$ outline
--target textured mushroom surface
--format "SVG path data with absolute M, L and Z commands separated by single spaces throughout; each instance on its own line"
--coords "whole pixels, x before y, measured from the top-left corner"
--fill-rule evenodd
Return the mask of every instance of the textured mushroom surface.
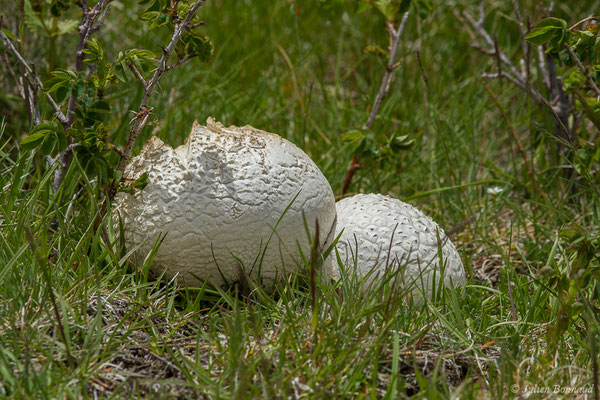
M 124 176 L 129 179 L 137 179 L 144 172 L 148 173 L 148 185 L 134 194 L 119 193 L 115 199 L 115 213 L 119 214 L 123 223 L 126 245 L 130 249 L 138 246 L 137 255 L 141 260 L 149 253 L 159 236 L 166 234 L 154 259 L 151 269 L 157 274 L 165 270 L 168 278 L 176 275 L 188 285 L 200 285 L 206 280 L 215 285 L 231 284 L 244 278 L 242 273 L 267 285 L 298 267 L 299 249 L 309 256 L 311 248 L 304 222 L 308 225 L 311 237 L 315 236 L 317 218 L 319 225 L 319 237 L 323 246 L 333 240 L 336 215 L 334 196 L 329 183 L 311 159 L 295 145 L 275 134 L 258 130 L 250 126 L 240 127 L 225 127 L 209 117 L 206 127 L 195 123 L 185 144 L 175 149 L 153 136 L 125 169 Z
M 414 285 L 427 292 L 431 291 L 431 284 L 438 281 L 443 269 L 444 273 L 444 283 L 448 285 L 461 286 L 465 284 L 465 275 L 464 268 L 457 250 L 438 225 L 418 209 L 399 200 L 378 194 L 360 194 L 340 200 L 337 204 L 337 218 L 336 237 L 344 230 L 336 246 L 343 264 L 352 272 L 356 261 L 356 273 L 360 278 L 370 274 L 365 283 L 371 282 L 383 273 L 388 268 L 396 268 L 400 266 L 407 269 L 398 273 L 405 285 Z M 337 278 L 340 274 L 337 262 L 333 259 L 332 274 Z M 440 258 L 443 262 L 443 268 L 440 267 Z

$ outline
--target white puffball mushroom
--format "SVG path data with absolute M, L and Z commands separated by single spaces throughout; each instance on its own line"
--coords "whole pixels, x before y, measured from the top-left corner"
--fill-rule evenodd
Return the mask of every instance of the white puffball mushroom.
M 282 137 L 247 126 L 241 127 L 226 127 L 209 117 L 206 127 L 195 123 L 184 145 L 174 149 L 153 136 L 124 170 L 126 179 L 135 179 L 148 172 L 148 183 L 144 189 L 131 194 L 120 192 L 115 199 L 115 215 L 119 215 L 123 224 L 126 248 L 137 248 L 136 253 L 142 261 L 160 238 L 166 234 L 153 260 L 151 269 L 156 275 L 165 271 L 169 279 L 176 275 L 187 286 L 201 286 L 205 280 L 216 286 L 238 282 L 247 276 L 269 286 L 299 266 L 299 249 L 310 258 L 311 247 L 305 223 L 309 228 L 311 238 L 315 237 L 317 219 L 321 246 L 327 246 L 333 239 L 336 216 L 334 195 L 328 182 L 314 162 L 300 149 Z
M 389 268 L 406 267 L 397 273 L 402 278 L 403 286 L 409 288 L 411 292 L 416 293 L 420 290 L 430 294 L 433 283 L 438 283 L 443 269 L 445 286 L 464 286 L 466 278 L 464 268 L 456 248 L 437 224 L 418 209 L 397 199 L 379 194 L 358 194 L 339 201 L 336 206 L 337 214 L 336 237 L 342 233 L 336 246 L 341 259 L 349 274 L 353 274 L 356 261 L 356 274 L 358 278 L 365 278 L 364 284 L 369 285 Z M 336 258 L 332 257 L 332 274 L 335 279 L 341 276 Z M 444 268 L 439 267 L 442 259 Z

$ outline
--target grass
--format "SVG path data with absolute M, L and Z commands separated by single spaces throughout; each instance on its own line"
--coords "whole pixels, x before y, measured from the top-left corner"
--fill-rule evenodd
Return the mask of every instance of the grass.
M 600 218 L 600 203 L 593 185 L 581 178 L 572 191 L 559 162 L 550 161 L 554 143 L 544 133 L 552 124 L 522 93 L 507 83 L 489 82 L 525 145 L 545 196 L 535 193 L 503 118 L 478 75 L 494 68 L 495 62 L 470 49 L 469 37 L 448 9 L 469 6 L 465 0 L 442 5 L 422 20 L 411 16 L 400 51 L 402 61 L 374 128 L 390 134 L 395 128 L 415 138 L 413 147 L 361 168 L 350 190 L 357 192 L 381 192 L 412 201 L 452 234 L 469 275 L 465 289 L 445 289 L 438 300 L 412 303 L 386 285 L 365 294 L 353 278 L 334 283 L 319 278 L 312 290 L 309 273 L 293 276 L 273 295 L 257 288 L 243 299 L 233 289 L 190 291 L 147 278 L 150 259 L 135 265 L 130 251 L 105 242 L 92 226 L 100 207 L 100 189 L 76 159 L 58 193 L 52 189 L 52 173 L 41 157 L 19 149 L 18 142 L 27 132 L 26 116 L 11 99 L 0 129 L 0 396 L 14 398 L 148 397 L 165 398 L 435 398 L 592 397 L 598 374 L 597 352 L 600 329 L 595 275 L 585 284 L 571 276 L 587 252 L 592 261 Z M 383 22 L 375 13 L 360 15 L 322 8 L 319 1 L 212 1 L 200 10 L 217 50 L 211 66 L 187 65 L 167 76 L 153 101 L 158 124 L 144 132 L 139 144 L 154 133 L 172 145 L 182 144 L 194 121 L 212 116 L 226 124 L 250 125 L 285 136 L 306 151 L 320 167 L 336 192 L 341 186 L 352 155 L 340 138 L 342 133 L 364 124 L 385 64 L 361 51 L 366 44 L 386 44 Z M 139 24 L 131 1 L 116 1 L 101 38 L 109 55 L 125 47 L 156 48 L 166 37 Z M 510 5 L 491 1 L 487 6 L 486 24 L 511 57 L 521 51 Z M 117 143 L 124 144 L 132 111 L 142 93 L 133 85 L 108 94 L 116 114 L 110 129 Z M 558 15 L 575 22 L 596 9 L 596 1 L 557 6 Z M 48 50 L 38 43 L 26 55 L 39 62 Z M 74 48 L 74 36 L 60 37 L 57 49 Z M 414 54 L 418 48 L 430 88 L 425 84 Z M 538 17 L 532 1 L 521 5 L 533 21 Z M 3 103 L 12 94 L 4 86 Z

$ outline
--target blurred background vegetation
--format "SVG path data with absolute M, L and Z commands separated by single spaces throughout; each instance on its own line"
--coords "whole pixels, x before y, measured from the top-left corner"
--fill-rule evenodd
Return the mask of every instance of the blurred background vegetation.
M 480 371 L 488 387 L 494 387 L 494 377 L 502 377 L 496 389 L 499 397 L 514 381 L 565 383 L 575 375 L 577 384 L 589 383 L 597 373 L 596 346 L 600 324 L 598 320 L 598 262 L 600 210 L 598 191 L 598 130 L 588 123 L 579 127 L 580 145 L 591 150 L 592 158 L 583 168 L 578 146 L 565 152 L 554 136 L 554 122 L 549 113 L 509 81 L 485 80 L 480 74 L 497 72 L 497 60 L 473 49 L 466 25 L 454 16 L 464 11 L 476 16 L 479 2 L 467 0 L 444 1 L 415 1 L 397 53 L 401 66 L 395 71 L 390 89 L 371 131 L 376 135 L 405 137 L 403 145 L 387 149 L 370 146 L 348 192 L 380 192 L 414 202 L 449 232 L 460 252 L 470 277 L 464 300 L 446 313 L 448 324 L 468 324 L 477 344 L 493 350 L 494 366 L 482 367 L 472 358 L 470 371 Z M 192 61 L 165 75 L 150 103 L 154 108 L 153 122 L 137 140 L 137 150 L 153 134 L 175 147 L 183 143 L 195 119 L 202 123 L 210 116 L 227 125 L 249 125 L 281 135 L 302 148 L 320 166 L 336 193 L 340 190 L 353 155 L 354 145 L 343 140 L 343 134 L 364 126 L 385 70 L 386 59 L 365 51 L 366 46 L 388 47 L 384 16 L 373 10 L 357 13 L 357 2 L 338 0 L 208 0 L 198 13 L 206 25 L 200 30 L 211 38 L 216 49 L 210 65 Z M 76 182 L 66 182 L 63 198 L 75 203 L 71 225 L 63 227 L 69 238 L 48 228 L 54 204 L 46 162 L 40 155 L 30 160 L 18 144 L 30 131 L 27 114 L 4 57 L 0 53 L 0 117 L 3 121 L 0 151 L 3 245 L 0 275 L 11 276 L 0 283 L 0 299 L 8 299 L 18 291 L 41 291 L 32 250 L 28 248 L 23 228 L 30 225 L 35 236 L 80 252 L 100 239 L 88 230 L 102 190 L 79 175 Z M 46 82 L 52 69 L 72 67 L 77 40 L 76 25 L 81 13 L 76 6 L 63 16 L 76 24 L 44 26 L 27 19 L 19 49 Z M 138 19 L 142 8 L 133 0 L 114 0 L 106 23 L 95 36 L 110 60 L 125 48 L 149 49 L 158 54 L 171 35 L 160 29 L 152 30 Z M 111 259 L 99 247 L 87 254 L 54 253 L 48 245 L 49 262 L 68 267 L 54 270 L 57 292 L 69 293 L 68 304 L 87 304 L 79 282 L 86 277 L 83 271 L 101 265 L 107 275 L 88 285 L 113 289 L 131 267 L 126 261 Z M 484 28 L 497 39 L 497 46 L 518 66 L 523 50 L 512 1 L 486 0 Z M 114 144 L 123 147 L 143 92 L 140 83 L 133 80 L 112 87 L 104 94 L 112 109 L 106 128 Z M 519 2 L 524 20 L 533 26 L 553 4 L 553 16 L 566 20 L 570 25 L 597 12 L 600 1 L 523 1 Z M 0 0 L 3 28 L 18 33 L 19 1 Z M 528 155 L 538 187 L 533 184 L 510 128 L 515 131 Z M 22 297 L 10 304 L 4 318 L 20 311 L 27 299 Z M 549 370 L 557 365 L 576 365 L 580 372 L 565 371 L 549 376 Z M 531 62 L 531 83 L 542 91 L 539 70 Z M 22 350 L 18 329 L 3 344 Z M 228 333 L 233 319 L 221 326 L 215 321 L 210 334 Z M 144 287 L 134 287 L 139 304 L 150 304 Z M 536 356 L 526 373 L 518 369 L 532 354 Z M 199 312 L 200 304 L 192 302 L 181 307 Z M 50 119 L 53 111 L 44 105 L 42 118 Z M 93 195 L 74 196 L 83 187 Z M 81 266 L 72 270 L 62 257 Z M 486 89 L 486 83 L 498 98 L 498 104 Z M 31 337 L 44 343 L 31 327 Z M 551 350 L 563 349 L 558 357 Z M 559 65 L 559 74 L 569 69 Z

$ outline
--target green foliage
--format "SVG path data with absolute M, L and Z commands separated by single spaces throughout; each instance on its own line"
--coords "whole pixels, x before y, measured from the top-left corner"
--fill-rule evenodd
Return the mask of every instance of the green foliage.
M 23 139 L 21 143 L 24 149 L 31 150 L 40 147 L 41 153 L 47 155 L 52 154 L 55 149 L 59 152 L 64 151 L 67 146 L 67 137 L 61 124 L 55 120 L 50 121 L 45 121 L 35 126 L 32 130 L 31 134 Z
M 46 37 L 50 38 L 64 35 L 74 33 L 75 28 L 79 25 L 79 20 L 72 18 L 68 18 L 62 14 L 69 9 L 71 1 L 65 0 L 53 0 L 48 8 L 46 2 L 25 0 L 24 3 L 24 23 L 31 31 L 45 34 Z
M 130 70 L 130 65 L 132 65 L 140 72 L 142 76 L 146 78 L 155 65 L 155 54 L 148 50 L 130 49 L 123 52 L 119 52 L 114 70 L 116 78 L 122 82 L 126 82 L 130 78 L 137 79 L 136 75 Z
M 414 137 L 410 134 L 402 134 L 398 129 L 389 135 L 383 132 L 379 131 L 370 130 L 365 127 L 359 130 L 352 130 L 342 134 L 342 141 L 347 144 L 350 151 L 354 154 L 358 155 L 363 162 L 370 165 L 374 163 L 382 165 L 389 161 L 393 161 L 401 151 L 409 149 L 414 143 Z
M 548 264 L 539 270 L 537 275 L 541 282 L 556 294 L 556 300 L 553 304 L 553 309 L 556 321 L 548 331 L 548 342 L 555 346 L 570 327 L 577 324 L 583 316 L 586 304 L 592 305 L 596 309 L 600 304 L 600 237 L 598 233 L 591 235 L 579 226 L 572 226 L 560 231 L 559 236 L 549 256 Z M 560 247 L 564 250 L 564 257 L 567 267 L 563 264 L 558 264 L 554 259 Z
M 433 7 L 424 20 L 408 24 L 400 51 L 402 60 L 373 130 L 349 128 L 363 125 L 382 76 L 382 60 L 363 53 L 366 43 L 388 44 L 378 9 L 356 15 L 356 1 L 327 1 L 338 4 L 326 14 L 316 1 L 207 1 L 207 34 L 219 45 L 213 56 L 213 67 L 191 62 L 165 77 L 152 100 L 158 124 L 151 129 L 173 146 L 182 143 L 193 121 L 212 116 L 227 124 L 250 125 L 283 135 L 309 153 L 337 191 L 341 186 L 354 150 L 364 151 L 364 166 L 351 191 L 380 192 L 413 200 L 451 234 L 470 276 L 466 289 L 456 292 L 445 290 L 435 303 L 414 304 L 389 287 L 365 293 L 350 273 L 341 282 L 318 281 L 314 308 L 307 278 L 301 274 L 287 282 L 273 295 L 256 286 L 246 300 L 238 298 L 235 290 L 185 289 L 148 277 L 149 259 L 122 248 L 110 213 L 104 216 L 105 233 L 92 226 L 110 172 L 118 182 L 123 173 L 113 170 L 118 154 L 110 145 L 123 146 L 141 96 L 141 86 L 127 67 L 123 81 L 114 76 L 119 54 L 132 49 L 150 49 L 157 55 L 170 36 L 167 25 L 150 31 L 150 23 L 132 17 L 135 1 L 119 0 L 129 12 L 113 7 L 107 18 L 118 29 L 100 30 L 93 38 L 101 51 L 88 43 L 84 70 L 73 79 L 93 80 L 93 87 L 85 84 L 75 123 L 64 135 L 78 145 L 59 191 L 52 187 L 58 163 L 49 168 L 40 147 L 57 122 L 40 92 L 40 119 L 50 129 L 38 133 L 28 126 L 24 105 L 2 63 L 0 145 L 0 398 L 150 397 L 263 398 L 478 398 L 527 397 L 532 393 L 511 393 L 511 385 L 591 390 L 599 336 L 597 280 L 600 197 L 594 188 L 598 159 L 594 125 L 582 123 L 577 149 L 567 156 L 570 163 L 544 164 L 536 140 L 546 141 L 554 121 L 528 102 L 519 89 L 505 83 L 498 93 L 526 149 L 540 166 L 535 172 L 547 197 L 533 199 L 519 159 L 513 156 L 505 125 L 488 98 L 479 78 L 482 63 L 497 64 L 469 48 L 471 42 L 462 25 L 441 7 Z M 25 59 L 33 61 L 44 82 L 53 79 L 51 71 L 72 71 L 77 30 L 49 38 L 43 28 L 16 33 L 15 23 L 4 28 L 24 43 Z M 495 34 L 505 54 L 521 55 L 519 31 L 506 22 L 512 3 L 495 2 L 499 8 L 487 8 L 485 24 Z M 564 63 L 557 68 L 571 97 L 582 92 L 591 111 L 598 108 L 584 73 Z M 570 22 L 590 13 L 592 2 L 572 2 L 561 17 Z M 383 155 L 395 133 L 415 140 L 408 150 L 398 148 L 388 157 Z M 45 21 L 52 21 L 47 0 L 31 1 Z M 423 68 L 430 81 L 428 90 L 411 49 L 418 44 Z M 95 113 L 93 104 L 100 99 L 110 105 L 110 114 Z M 78 18 L 74 1 L 58 20 Z M 61 318 L 54 317 L 48 289 L 55 293 Z M 58 58 L 50 68 L 50 40 L 56 40 Z M 134 193 L 133 182 L 124 181 L 117 189 Z M 573 185 L 561 172 L 576 167 Z M 25 228 L 31 229 L 38 256 L 26 236 Z M 473 7 L 473 1 L 457 1 L 451 7 Z M 274 41 L 288 54 L 293 69 L 284 60 Z M 534 7 L 523 9 L 523 18 L 536 16 Z M 78 361 L 71 367 L 67 361 L 66 347 Z M 29 132 L 32 146 L 16 144 Z M 597 74 L 595 64 L 586 60 L 587 72 Z M 66 331 L 66 342 L 59 337 L 59 325 Z M 144 131 L 136 148 L 151 133 Z M 52 155 L 58 155 L 58 134 Z
M 600 92 L 597 88 L 600 83 L 600 25 L 591 23 L 583 30 L 568 27 L 566 20 L 551 17 L 543 19 L 524 37 L 531 43 L 546 46 L 546 53 L 551 55 L 556 61 L 564 67 L 562 74 L 562 81 L 565 92 L 574 96 L 576 109 L 583 114 L 584 122 L 581 124 L 582 128 L 579 133 L 579 141 L 573 144 L 572 152 L 569 159 L 576 172 L 594 186 L 598 184 L 597 174 L 593 173 L 600 165 L 600 137 L 596 131 L 600 127 L 600 105 L 599 100 Z M 586 119 L 597 129 L 588 132 Z
M 531 30 L 525 37 L 525 39 L 534 44 L 540 45 L 545 44 L 550 42 L 550 45 L 556 48 L 561 46 L 570 35 L 570 33 L 567 29 L 567 22 L 561 19 L 555 18 L 546 18 L 537 23 L 534 29 Z
M 197 57 L 202 62 L 207 63 L 211 61 L 214 53 L 214 45 L 207 36 L 200 33 L 192 32 L 187 32 L 182 38 L 180 42 L 181 46 L 178 50 L 184 50 L 178 54 L 184 54 L 188 57 L 192 56 Z
M 30 135 L 20 142 L 25 149 L 39 150 L 44 156 L 64 151 L 69 143 L 78 145 L 73 147 L 87 174 L 99 177 L 100 182 L 107 183 L 113 178 L 119 161 L 113 150 L 118 147 L 107 127 L 115 124 L 121 118 L 112 110 L 115 99 L 114 93 L 125 93 L 123 86 L 139 85 L 142 79 L 145 85 L 155 73 L 159 56 L 150 50 L 133 48 L 119 50 L 116 57 L 107 57 L 102 41 L 97 38 L 88 38 L 83 47 L 81 62 L 83 66 L 72 69 L 56 68 L 49 72 L 50 78 L 45 84 L 45 92 L 53 97 L 62 109 L 71 111 L 66 122 L 53 119 L 33 127 Z M 73 32 L 79 21 L 69 18 L 72 1 L 62 0 L 53 0 L 49 2 L 24 1 L 24 23 L 32 32 L 45 32 L 49 40 L 54 40 L 55 36 Z M 146 6 L 139 18 L 151 28 L 166 27 L 170 35 L 188 14 L 193 0 L 139 1 Z M 210 63 L 214 52 L 214 46 L 208 37 L 193 30 L 187 29 L 177 44 L 175 55 L 179 64 L 193 58 L 202 63 Z M 146 181 L 132 183 L 131 188 L 142 189 Z M 199 18 L 195 15 L 190 24 L 199 24 Z M 10 38 L 17 38 L 11 34 Z

